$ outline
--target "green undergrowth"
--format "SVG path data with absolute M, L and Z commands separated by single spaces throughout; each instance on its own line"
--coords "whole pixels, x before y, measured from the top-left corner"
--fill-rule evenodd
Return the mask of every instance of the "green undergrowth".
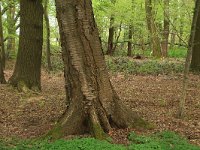
M 142 50 L 134 50 L 133 53 L 134 56 L 131 58 L 126 57 L 127 55 L 127 51 L 125 50 L 117 50 L 113 57 L 106 56 L 106 63 L 109 70 L 113 72 L 122 72 L 134 74 L 144 74 L 142 75 L 151 74 L 155 74 L 153 75 L 162 74 L 167 74 L 183 72 L 184 65 L 184 61 L 187 53 L 187 49 L 185 48 L 180 48 L 176 47 L 168 51 L 168 55 L 169 59 L 166 59 L 162 60 L 152 58 L 150 50 L 140 51 Z M 53 72 L 62 71 L 63 71 L 64 65 L 62 59 L 61 53 L 58 47 L 53 47 L 52 45 L 51 61 Z M 42 63 L 44 68 L 47 68 L 47 62 L 46 55 L 44 52 L 42 59 Z M 148 59 L 139 60 L 133 59 L 136 54 L 142 55 L 140 56 L 144 57 L 148 57 Z
M 185 58 L 187 54 L 187 48 L 185 47 L 181 47 L 175 46 L 174 48 L 170 48 L 168 51 L 168 57 L 171 58 Z M 143 50 L 139 49 L 138 50 L 137 48 L 133 50 L 132 53 L 133 55 L 137 55 L 137 54 L 147 57 L 151 57 L 152 55 L 152 53 L 150 49 Z M 122 57 L 127 56 L 127 50 L 125 49 L 116 49 L 115 54 L 114 52 L 114 56 L 118 57 Z
M 168 52 L 168 56 L 171 58 L 186 58 L 187 54 L 187 48 L 172 48 L 174 49 L 170 49 Z
M 106 141 L 97 140 L 93 138 L 83 138 L 67 140 L 61 139 L 54 142 L 51 142 L 47 140 L 37 141 L 25 140 L 27 141 L 11 140 L 6 142 L 4 141 L 0 141 L 0 149 L 3 150 L 200 150 L 200 147 L 193 145 L 189 144 L 187 140 L 180 136 L 172 132 L 166 131 L 160 133 L 154 134 L 150 136 L 144 136 L 138 135 L 133 132 L 129 135 L 128 139 L 130 140 L 130 145 L 126 146 L 122 145 L 112 144 Z
M 149 136 L 139 136 L 134 133 L 132 133 L 129 135 L 129 139 L 132 143 L 129 147 L 128 149 L 131 150 L 200 150 L 200 147 L 193 145 L 189 144 L 187 140 L 184 138 L 178 135 L 173 132 L 168 131 L 164 131 L 164 132 L 159 133 Z
M 149 75 L 147 74 L 154 75 L 165 74 L 165 75 L 178 73 L 182 73 L 184 69 L 184 61 L 182 60 L 173 60 L 151 59 L 137 60 L 132 58 L 124 57 L 106 57 L 106 62 L 108 69 L 112 72 L 121 72 L 130 74 L 143 75 Z
M 0 143 L 0 149 L 3 150 L 126 150 L 126 148 L 124 146 L 120 145 L 115 145 L 110 143 L 106 141 L 103 141 L 97 140 L 93 138 L 83 138 L 79 139 L 67 140 L 61 139 L 54 142 L 50 142 L 46 140 L 42 141 L 34 141 L 36 142 L 30 141 L 23 141 L 19 142 L 14 145 L 11 143 L 4 144 Z

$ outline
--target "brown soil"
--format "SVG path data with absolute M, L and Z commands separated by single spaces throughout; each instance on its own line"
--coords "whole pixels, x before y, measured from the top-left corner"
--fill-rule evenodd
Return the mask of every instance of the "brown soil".
M 184 136 L 190 140 L 190 142 L 195 144 L 200 145 L 200 76 L 196 75 L 190 75 L 189 89 L 188 89 L 186 109 L 186 115 L 183 120 L 175 118 L 176 110 L 177 112 L 178 102 L 181 98 L 182 80 L 182 75 L 164 76 L 140 76 L 119 74 L 115 74 L 111 76 L 111 80 L 116 90 L 123 102 L 141 115 L 145 119 L 154 124 L 155 128 L 151 130 L 141 131 L 133 129 L 114 130 L 109 133 L 113 138 L 116 143 L 128 144 L 127 136 L 130 131 L 134 131 L 141 134 L 148 134 L 165 130 L 172 130 Z M 45 133 L 53 127 L 59 117 L 64 111 L 66 107 L 65 104 L 64 78 L 62 73 L 50 74 L 50 75 L 43 71 L 42 74 L 42 93 L 30 92 L 28 94 L 22 93 L 18 93 L 17 90 L 8 85 L 0 85 L 0 138 L 12 137 L 29 138 L 36 137 Z M 13 73 L 9 70 L 6 70 L 5 74 L 7 79 Z

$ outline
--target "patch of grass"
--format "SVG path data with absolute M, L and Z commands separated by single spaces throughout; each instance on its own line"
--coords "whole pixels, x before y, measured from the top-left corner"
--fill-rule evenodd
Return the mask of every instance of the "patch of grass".
M 93 138 L 84 138 L 68 140 L 61 139 L 54 142 L 49 142 L 48 140 L 38 141 L 34 141 L 28 140 L 24 141 L 14 140 L 8 141 L 6 142 L 0 141 L 0 149 L 3 150 L 200 150 L 200 147 L 193 145 L 189 144 L 186 139 L 174 133 L 174 132 L 165 131 L 160 133 L 154 134 L 150 136 L 140 136 L 134 133 L 135 132 L 130 133 L 129 137 L 128 137 L 131 142 L 132 143 L 128 146 L 127 146 L 112 144 L 106 141 L 97 140 Z
M 178 135 L 173 132 L 167 131 L 165 131 L 163 132 L 149 136 L 139 136 L 134 133 L 131 133 L 129 136 L 129 140 L 133 142 L 132 143 L 129 147 L 128 149 L 131 150 L 200 150 L 200 147 L 193 145 L 189 144 L 186 139 Z
M 108 69 L 112 72 L 122 72 L 131 74 L 148 75 L 146 74 L 154 75 L 165 74 L 182 73 L 184 69 L 184 63 L 182 62 L 174 62 L 166 60 L 147 60 L 137 61 L 133 59 L 126 57 L 106 57 L 106 62 Z
M 7 150 L 8 148 L 8 147 L 4 141 L 0 140 L 0 149 L 3 150 Z
M 173 48 L 175 49 L 170 49 L 168 52 L 168 56 L 172 58 L 185 58 L 187 54 L 187 49 L 185 48 Z
M 0 149 L 3 150 L 126 150 L 126 147 L 121 145 L 115 145 L 110 143 L 106 141 L 103 141 L 97 140 L 93 138 L 82 138 L 82 139 L 64 140 L 65 139 L 58 140 L 54 142 L 42 141 L 35 141 L 35 142 L 27 140 L 28 141 L 23 141 L 15 143 L 15 145 L 11 144 L 14 142 L 12 142 L 6 144 L 11 146 L 7 146 L 1 142 L 0 143 Z

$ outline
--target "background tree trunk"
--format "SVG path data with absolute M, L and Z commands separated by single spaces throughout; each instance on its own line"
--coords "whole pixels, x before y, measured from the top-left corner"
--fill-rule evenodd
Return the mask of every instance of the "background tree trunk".
M 182 45 L 183 41 L 183 33 L 184 23 L 183 19 L 180 20 L 179 31 L 179 46 L 180 48 L 183 44 Z M 180 16 L 183 18 L 185 16 Z
M 15 19 L 15 2 L 12 0 L 10 0 L 8 3 L 7 18 L 8 25 L 7 28 L 8 35 L 7 40 L 7 56 L 8 58 L 11 57 L 15 56 L 16 53 L 15 48 L 15 41 L 16 29 L 15 22 L 16 24 Z
M 66 1 L 60 0 L 56 0 L 57 17 L 58 19 L 62 45 L 62 51 L 65 69 L 65 84 L 68 108 L 59 121 L 57 125 L 49 134 L 56 138 L 63 136 L 65 134 L 78 134 L 88 132 L 92 133 L 96 137 L 100 139 L 105 138 L 105 133 L 110 130 L 112 125 L 125 128 L 131 126 L 138 126 L 143 127 L 147 125 L 143 120 L 130 110 L 124 106 L 113 89 L 111 85 L 105 63 L 100 41 L 99 34 L 94 18 L 91 0 L 70 0 Z
M 200 70 L 200 25 L 199 27 L 200 23 L 200 10 L 198 14 L 197 25 L 194 27 L 196 27 L 195 32 L 196 30 L 194 40 L 194 44 L 192 52 L 192 55 L 191 66 L 190 66 L 193 71 L 199 72 Z
M 163 57 L 167 57 L 168 53 L 168 47 L 169 31 L 169 0 L 164 0 L 164 26 L 163 33 L 162 48 L 162 55 Z
M 12 76 L 9 81 L 11 85 L 18 87 L 18 89 L 23 91 L 28 89 L 27 88 L 31 89 L 40 90 L 41 88 L 40 78 L 41 72 L 41 57 L 42 53 L 43 35 L 43 11 L 42 0 L 33 1 L 27 0 L 21 0 L 20 3 L 20 29 L 19 46 L 17 58 L 15 67 L 14 72 Z
M 2 66 L 4 70 L 5 67 L 5 49 L 4 40 L 3 29 L 2 14 L 1 5 L 0 7 L 0 40 L 1 46 L 0 44 L 1 48 L 1 54 Z
M 5 67 L 5 54 L 4 47 L 3 36 L 3 32 L 2 19 L 1 8 L 1 4 L 0 7 L 0 83 L 5 83 L 6 82 L 4 76 L 4 72 L 3 71 Z
M 108 45 L 106 54 L 109 55 L 113 55 L 114 53 L 113 49 L 114 45 L 113 41 L 114 39 L 114 35 L 115 29 L 113 25 L 114 25 L 114 16 L 112 15 L 110 19 L 110 25 L 108 39 Z
M 132 54 L 132 42 L 133 32 L 133 28 L 131 24 L 129 27 L 129 36 L 128 47 L 127 56 L 131 56 Z
M 48 6 L 49 0 L 45 0 L 44 7 L 44 15 L 46 26 L 46 54 L 48 69 L 50 72 L 52 69 L 51 61 L 51 57 L 50 42 L 50 26 L 48 14 Z
M 188 77 L 190 65 L 192 57 L 192 53 L 194 48 L 196 45 L 196 43 L 195 43 L 197 39 L 195 39 L 199 36 L 197 31 L 199 30 L 199 26 L 198 22 L 200 19 L 200 0 L 196 0 L 196 2 L 194 12 L 193 18 L 191 31 L 188 49 L 188 52 L 185 64 L 184 76 L 183 83 L 183 87 L 182 98 L 179 103 L 178 116 L 178 118 L 180 118 L 184 117 L 185 113 L 185 105 L 187 92 L 188 82 Z M 199 42 L 199 37 L 198 40 Z
M 114 53 L 114 37 L 115 29 L 114 24 L 115 18 L 114 14 L 111 14 L 110 21 L 109 33 L 108 38 L 108 44 L 106 53 L 107 55 L 111 55 L 111 57 Z M 115 5 L 116 1 L 117 0 L 110 0 L 113 5 Z
M 0 42 L 0 84 L 5 83 L 6 83 L 3 70 L 4 70 L 3 63 L 2 54 L 3 56 L 2 48 L 2 44 L 1 46 L 2 42 Z
M 171 49 L 173 49 L 175 45 L 176 39 L 176 35 L 175 31 L 172 31 L 171 35 L 170 48 Z
M 147 24 L 150 35 L 151 48 L 153 56 L 157 57 L 161 57 L 161 43 L 159 38 L 158 33 L 155 22 L 154 11 L 152 5 L 152 0 L 145 0 L 145 8 L 146 12 Z

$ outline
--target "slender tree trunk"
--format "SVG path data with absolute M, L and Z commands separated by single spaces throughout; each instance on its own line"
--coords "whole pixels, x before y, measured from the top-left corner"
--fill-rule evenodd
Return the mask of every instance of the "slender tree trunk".
M 183 42 L 182 43 L 183 39 L 183 34 L 184 22 L 182 18 L 184 17 L 184 15 L 180 16 L 182 17 L 180 21 L 179 32 L 179 47 L 181 47 Z
M 0 6 L 0 84 L 5 83 L 6 83 L 3 70 L 4 70 L 5 66 L 5 53 L 4 49 L 3 34 L 3 30 L 2 19 L 1 8 L 1 4 Z
M 185 105 L 187 93 L 188 81 L 188 77 L 190 65 L 192 57 L 192 54 L 194 49 L 196 45 L 195 41 L 196 43 L 197 39 L 199 43 L 199 31 L 200 11 L 200 0 L 196 0 L 196 2 L 195 6 L 193 19 L 191 31 L 188 49 L 188 52 L 185 64 L 184 76 L 183 83 L 183 91 L 182 96 L 183 96 L 181 100 L 180 100 L 178 113 L 178 117 L 181 118 L 184 116 L 185 112 Z
M 108 41 L 108 45 L 106 54 L 109 55 L 113 55 L 114 53 L 113 49 L 114 45 L 113 41 L 114 39 L 114 35 L 115 29 L 113 25 L 114 23 L 114 16 L 112 15 L 110 19 L 110 25 L 109 32 Z
M 171 32 L 170 46 L 170 49 L 173 49 L 175 45 L 176 41 L 176 37 L 177 31 L 176 33 L 175 25 L 177 21 L 177 18 L 174 18 L 174 20 L 172 20 L 172 24 L 173 24 Z
M 168 48 L 169 32 L 169 0 L 164 0 L 164 26 L 163 33 L 162 48 L 162 55 L 163 57 L 167 57 L 168 53 Z
M 147 24 L 150 35 L 151 47 L 152 52 L 153 56 L 157 57 L 161 57 L 161 43 L 159 38 L 158 33 L 155 22 L 154 12 L 152 8 L 152 0 L 145 0 L 145 6 L 146 12 Z
M 129 36 L 128 47 L 127 56 L 131 56 L 132 54 L 132 42 L 133 32 L 133 28 L 131 24 L 129 27 Z
M 115 33 L 116 37 L 115 40 L 116 38 L 115 43 L 113 46 L 113 51 L 112 49 L 113 54 L 112 52 L 113 55 L 118 45 L 119 39 L 121 35 L 122 27 L 122 20 L 120 23 L 118 35 L 117 33 Z M 118 31 L 118 30 L 117 29 L 117 31 Z
M 142 50 L 142 51 L 143 56 L 146 49 L 146 47 L 145 42 L 143 37 L 141 37 L 140 41 L 140 45 L 142 46 L 140 46 Z
M 44 15 L 46 26 L 46 54 L 47 60 L 48 70 L 50 71 L 52 70 L 51 59 L 50 43 L 50 26 L 48 14 L 48 6 L 49 0 L 45 0 L 44 7 Z
M 176 41 L 176 33 L 173 31 L 172 30 L 171 36 L 170 49 L 173 49 Z
M 28 89 L 40 90 L 41 88 L 40 76 L 41 74 L 41 57 L 42 53 L 43 35 L 43 11 L 42 0 L 31 1 L 29 0 L 21 0 L 20 3 L 20 29 L 19 46 L 17 58 L 15 67 L 14 72 L 12 76 L 9 81 L 12 85 L 17 87 L 21 91 L 25 91 Z
M 15 45 L 16 47 L 15 42 L 16 29 L 15 22 L 15 2 L 12 0 L 10 0 L 8 5 L 7 16 L 7 24 L 8 22 L 7 29 L 8 34 L 7 41 L 7 57 L 11 57 L 15 56 Z
M 2 40 L 0 39 L 1 40 L 0 45 L 0 84 L 4 83 L 2 84 L 6 83 L 3 70 L 4 70 L 3 64 L 3 60 L 2 56 L 3 56 L 2 44 Z
M 194 44 L 192 54 L 191 66 L 190 66 L 192 71 L 200 72 L 200 12 L 199 10 L 198 16 L 197 23 L 195 31 Z
M 70 0 L 66 1 L 60 0 L 56 0 L 56 7 L 62 45 L 62 51 L 64 63 L 66 92 L 68 108 L 59 121 L 55 128 L 48 133 L 54 138 L 58 138 L 64 135 L 77 134 L 88 132 L 92 133 L 96 137 L 100 139 L 105 138 L 105 132 L 108 132 L 112 126 L 125 128 L 130 126 L 138 126 L 143 127 L 147 125 L 144 121 L 124 105 L 120 100 L 111 85 L 105 63 L 98 31 L 97 26 L 95 23 L 94 17 L 92 9 L 92 4 L 91 0 Z
M 2 60 L 2 65 L 4 70 L 5 68 L 6 59 L 5 56 L 5 51 L 4 38 L 3 29 L 2 14 L 1 5 L 0 7 L 0 33 L 1 47 L 2 51 L 1 49 L 2 52 L 1 53 L 2 57 L 1 55 L 2 59 L 1 57 Z

